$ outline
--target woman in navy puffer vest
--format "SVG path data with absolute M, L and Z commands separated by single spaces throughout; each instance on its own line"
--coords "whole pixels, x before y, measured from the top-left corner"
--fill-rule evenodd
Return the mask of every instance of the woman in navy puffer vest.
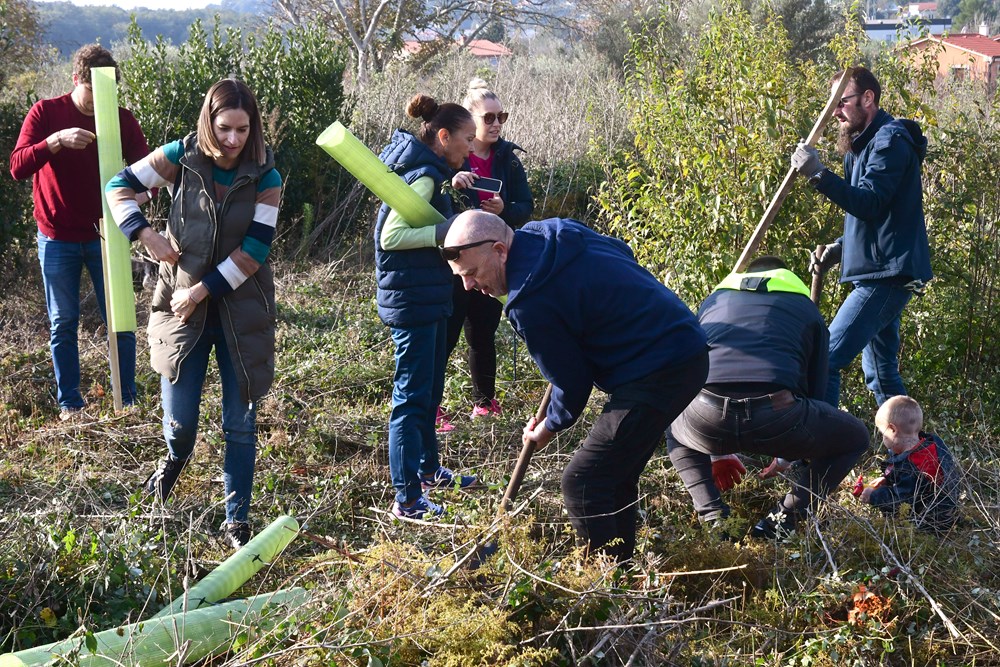
M 449 221 L 434 226 L 412 227 L 386 205 L 381 206 L 376 223 L 375 234 L 378 314 L 389 328 L 395 345 L 395 371 L 389 431 L 389 466 L 396 495 L 392 510 L 397 516 L 420 519 L 440 515 L 444 509 L 423 495 L 423 491 L 436 487 L 469 486 L 476 482 L 476 477 L 458 475 L 440 465 L 434 421 L 436 409 L 443 393 L 446 355 L 446 321 L 452 310 L 452 275 L 436 246 L 443 241 L 453 213 L 451 197 L 443 187 L 462 188 L 471 185 L 474 175 L 466 171 L 456 173 L 470 153 L 476 127 L 468 110 L 454 103 L 438 104 L 434 99 L 420 93 L 411 99 L 406 110 L 408 117 L 423 119 L 417 135 L 396 129 L 389 145 L 382 152 L 379 158 Z

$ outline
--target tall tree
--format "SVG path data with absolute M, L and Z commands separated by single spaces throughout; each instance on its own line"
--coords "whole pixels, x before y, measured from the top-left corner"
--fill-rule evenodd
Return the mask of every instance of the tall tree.
M 42 29 L 38 14 L 30 0 L 0 0 L 0 64 L 0 89 L 6 89 L 10 80 L 16 75 L 29 70 L 35 65 L 42 50 L 41 35 Z
M 334 35 L 351 43 L 354 52 L 358 84 L 363 87 L 372 71 L 380 71 L 391 56 L 401 50 L 406 37 L 418 38 L 422 41 L 438 40 L 451 44 L 461 35 L 467 40 L 476 39 L 491 25 L 501 25 L 507 28 L 527 28 L 556 25 L 567 26 L 576 25 L 571 10 L 564 3 L 547 0 L 335 0 L 331 3 L 326 0 L 273 0 L 276 13 L 289 24 L 300 26 L 315 24 L 323 25 Z

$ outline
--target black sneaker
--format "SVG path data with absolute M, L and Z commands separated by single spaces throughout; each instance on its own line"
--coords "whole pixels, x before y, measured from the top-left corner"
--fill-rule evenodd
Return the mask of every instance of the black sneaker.
M 250 541 L 251 535 L 250 525 L 246 522 L 225 523 L 225 536 L 227 540 L 234 549 L 240 549 Z
M 788 511 L 780 505 L 751 528 L 749 535 L 752 539 L 771 540 L 782 540 L 787 538 L 795 531 L 799 517 L 795 514 Z
M 145 483 L 145 488 L 147 492 L 154 495 L 158 500 L 163 501 L 168 497 L 188 459 L 180 460 L 172 459 L 169 455 L 161 461 L 159 466 L 147 479 Z

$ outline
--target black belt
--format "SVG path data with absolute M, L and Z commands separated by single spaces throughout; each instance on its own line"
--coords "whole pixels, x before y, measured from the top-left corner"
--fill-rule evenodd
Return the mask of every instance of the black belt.
M 713 393 L 703 388 L 697 396 L 697 400 L 708 405 L 723 410 L 723 418 L 730 408 L 735 409 L 741 409 L 746 413 L 756 408 L 763 407 L 769 407 L 776 410 L 787 408 L 795 403 L 795 396 L 790 390 L 786 389 L 760 396 L 741 398 L 733 398 Z

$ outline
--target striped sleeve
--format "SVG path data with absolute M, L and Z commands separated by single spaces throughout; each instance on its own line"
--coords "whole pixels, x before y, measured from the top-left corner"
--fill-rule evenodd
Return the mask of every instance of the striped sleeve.
M 106 198 L 114 221 L 130 240 L 136 240 L 140 231 L 149 225 L 136 200 L 136 194 L 146 192 L 153 188 L 163 187 L 172 185 L 180 168 L 179 162 L 183 152 L 183 145 L 180 140 L 158 148 L 148 155 L 124 169 L 110 180 L 105 189 Z
M 266 261 L 274 238 L 280 202 L 282 181 L 277 171 L 272 169 L 259 180 L 253 219 L 243 240 L 240 249 L 234 252 L 201 280 L 213 298 L 220 298 L 238 287 Z

